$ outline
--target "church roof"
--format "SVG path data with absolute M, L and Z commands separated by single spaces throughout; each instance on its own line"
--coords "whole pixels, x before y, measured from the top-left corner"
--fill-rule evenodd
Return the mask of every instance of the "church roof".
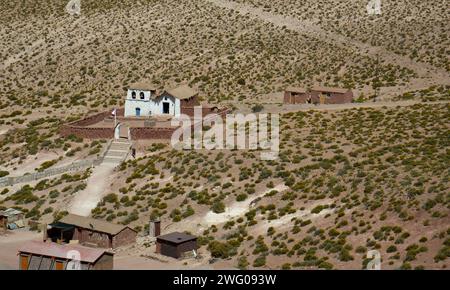
M 129 87 L 129 89 L 134 90 L 132 89 L 136 90 L 151 91 L 155 91 L 157 90 L 156 86 L 150 83 L 146 82 L 138 82 L 131 84 Z
M 187 99 L 192 97 L 198 94 L 198 92 L 186 85 L 184 85 L 165 91 L 169 94 L 179 99 Z

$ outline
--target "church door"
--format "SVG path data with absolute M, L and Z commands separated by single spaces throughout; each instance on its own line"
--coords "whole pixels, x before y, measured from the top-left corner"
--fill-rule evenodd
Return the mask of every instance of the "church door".
M 170 112 L 170 108 L 169 110 L 170 106 L 170 103 L 166 102 L 163 102 L 163 114 L 169 114 Z

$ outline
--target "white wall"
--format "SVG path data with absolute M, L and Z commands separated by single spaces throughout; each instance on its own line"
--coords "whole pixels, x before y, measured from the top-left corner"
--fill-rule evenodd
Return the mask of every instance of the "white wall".
M 160 96 L 154 100 L 150 99 L 151 96 L 149 91 L 144 91 L 144 100 L 140 100 L 140 92 L 142 91 L 137 90 L 128 90 L 127 97 L 125 103 L 125 117 L 131 117 L 136 116 L 136 108 L 141 108 L 141 116 L 159 115 L 163 115 L 163 103 L 169 103 L 169 115 L 175 116 L 179 116 L 181 112 L 180 100 L 175 98 L 171 96 Z M 132 91 L 136 91 L 136 99 L 132 99 L 131 95 Z

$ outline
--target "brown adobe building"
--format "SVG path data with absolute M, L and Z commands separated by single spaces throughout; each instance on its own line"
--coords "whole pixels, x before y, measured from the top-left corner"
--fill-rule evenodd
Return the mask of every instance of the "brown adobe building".
M 309 100 L 310 102 L 310 98 L 309 94 L 306 89 L 297 87 L 289 87 L 285 90 L 284 97 L 284 103 L 289 104 L 297 104 L 308 103 Z
M 349 89 L 326 87 L 320 87 L 316 86 L 309 91 L 303 88 L 290 87 L 285 90 L 284 97 L 284 103 L 287 104 L 338 104 L 351 103 L 354 97 L 353 92 Z
M 7 215 L 3 214 L 0 211 L 0 233 L 2 233 L 6 232 L 7 228 L 7 222 L 8 218 Z
M 326 87 L 312 87 L 310 94 L 312 103 L 319 104 L 336 104 L 351 103 L 353 100 L 353 92 L 349 89 L 338 88 Z
M 81 244 L 90 245 L 105 248 L 112 248 L 114 249 L 122 246 L 131 244 L 136 242 L 137 232 L 129 227 L 91 218 L 84 217 L 72 214 L 69 214 L 63 218 L 58 222 L 48 225 L 51 227 L 47 231 L 47 235 L 53 242 L 68 243 L 72 240 L 76 240 Z

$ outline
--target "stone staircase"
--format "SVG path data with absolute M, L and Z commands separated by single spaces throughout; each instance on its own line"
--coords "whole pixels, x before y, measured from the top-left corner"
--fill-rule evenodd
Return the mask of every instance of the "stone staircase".
M 114 140 L 106 153 L 103 160 L 103 163 L 108 163 L 119 164 L 126 159 L 131 147 L 131 143 L 127 140 Z

